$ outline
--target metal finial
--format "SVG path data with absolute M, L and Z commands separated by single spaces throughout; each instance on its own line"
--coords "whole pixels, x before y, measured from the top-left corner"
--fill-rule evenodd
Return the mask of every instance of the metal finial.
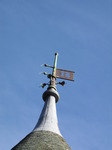
M 57 69 L 57 61 L 58 53 L 55 53 L 54 65 L 53 66 L 47 65 L 49 64 L 44 64 L 45 67 L 48 67 L 53 69 L 52 72 L 52 74 L 49 74 L 45 72 L 42 74 L 47 75 L 47 77 L 51 80 L 49 81 L 51 82 L 42 84 L 43 89 L 46 85 L 48 85 L 48 89 L 53 88 L 56 90 L 56 85 L 59 84 L 63 86 L 64 86 L 65 82 L 66 81 L 58 82 L 57 84 L 56 79 L 58 78 L 71 81 L 74 81 L 73 77 L 74 75 L 74 71 L 72 71 L 61 69 Z

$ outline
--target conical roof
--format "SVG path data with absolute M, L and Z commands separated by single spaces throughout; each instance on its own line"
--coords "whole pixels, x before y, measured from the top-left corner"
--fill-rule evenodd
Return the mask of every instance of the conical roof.
M 11 149 L 14 150 L 70 150 L 70 148 L 64 139 L 60 136 L 59 135 L 49 131 L 35 131 L 37 132 L 32 132 L 29 134 L 13 148 Z

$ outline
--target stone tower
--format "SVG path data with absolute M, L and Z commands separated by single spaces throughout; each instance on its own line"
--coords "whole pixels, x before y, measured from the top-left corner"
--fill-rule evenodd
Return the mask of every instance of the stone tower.
M 54 65 L 53 67 L 49 66 L 49 67 L 53 68 L 52 76 L 51 74 L 47 74 L 48 78 L 50 78 L 50 80 L 49 84 L 45 84 L 45 83 L 41 86 L 44 87 L 45 85 L 49 85 L 48 86 L 47 90 L 43 93 L 43 99 L 45 102 L 43 109 L 41 113 L 38 121 L 35 127 L 31 133 L 29 134 L 23 139 L 15 146 L 11 149 L 14 150 L 71 150 L 69 146 L 66 142 L 61 134 L 58 126 L 58 122 L 56 108 L 56 103 L 57 103 L 59 99 L 59 95 L 56 89 L 56 73 L 57 55 L 59 54 L 55 53 L 55 58 Z M 64 80 L 63 82 L 59 82 L 59 84 L 63 85 L 64 84 Z M 45 64 L 46 67 L 49 65 Z

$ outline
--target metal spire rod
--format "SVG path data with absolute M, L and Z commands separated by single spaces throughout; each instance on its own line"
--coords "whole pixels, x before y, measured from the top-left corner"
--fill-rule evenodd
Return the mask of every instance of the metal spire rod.
M 54 62 L 53 71 L 52 76 L 56 78 L 56 73 L 57 61 L 58 53 L 55 53 L 55 57 Z
M 48 88 L 54 88 L 56 91 L 56 73 L 57 61 L 58 53 L 55 53 L 55 56 L 53 70 L 52 75 L 50 79 L 50 84 Z

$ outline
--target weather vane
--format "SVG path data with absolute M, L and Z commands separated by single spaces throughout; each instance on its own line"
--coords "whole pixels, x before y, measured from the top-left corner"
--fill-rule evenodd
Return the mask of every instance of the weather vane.
M 42 89 L 43 88 L 47 85 L 48 85 L 48 88 L 52 88 L 56 89 L 56 85 L 59 84 L 63 86 L 65 85 L 65 81 L 60 82 L 56 82 L 56 79 L 59 78 L 65 80 L 74 81 L 73 76 L 74 78 L 74 71 L 71 71 L 62 69 L 58 69 L 57 66 L 57 61 L 58 53 L 55 53 L 54 65 L 53 66 L 47 65 L 49 64 L 45 64 L 42 66 L 48 67 L 53 69 L 52 72 L 52 74 L 49 74 L 46 72 L 41 73 L 48 76 L 47 77 L 51 80 L 47 83 L 45 83 L 41 84 Z

